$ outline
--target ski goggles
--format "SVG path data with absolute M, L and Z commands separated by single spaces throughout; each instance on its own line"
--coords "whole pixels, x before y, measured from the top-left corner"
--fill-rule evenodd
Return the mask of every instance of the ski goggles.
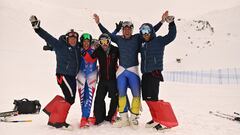
M 82 35 L 83 40 L 91 40 L 91 35 L 86 33 Z
M 100 39 L 100 44 L 103 45 L 108 45 L 109 44 L 109 40 L 104 38 L 105 39 Z
M 124 21 L 122 24 L 123 29 L 125 27 L 127 27 L 134 28 L 133 23 L 129 21 Z
M 74 37 L 78 38 L 78 34 L 75 32 L 69 32 L 69 34 L 68 32 L 66 36 L 68 37 L 66 38 L 70 37 Z
M 142 35 L 149 34 L 151 33 L 151 28 L 147 25 L 142 25 L 140 28 L 140 33 L 144 34 Z

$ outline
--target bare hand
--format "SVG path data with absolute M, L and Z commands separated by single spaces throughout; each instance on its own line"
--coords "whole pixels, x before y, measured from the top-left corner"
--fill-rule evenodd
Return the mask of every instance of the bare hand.
M 162 16 L 162 20 L 161 21 L 162 23 L 166 21 L 166 19 L 168 16 L 168 11 L 165 11 L 163 15 Z
M 95 20 L 96 24 L 99 24 L 100 23 L 100 19 L 98 15 L 97 14 L 93 14 L 93 19 Z

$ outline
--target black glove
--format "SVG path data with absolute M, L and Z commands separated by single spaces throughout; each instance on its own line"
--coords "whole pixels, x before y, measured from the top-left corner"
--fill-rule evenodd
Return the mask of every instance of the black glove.
M 85 57 L 84 56 L 86 55 L 86 51 L 82 51 L 84 52 L 81 52 L 81 56 Z
M 119 21 L 119 23 L 114 23 L 116 24 L 116 28 L 115 31 L 119 32 L 121 30 L 123 21 Z
M 47 50 L 52 51 L 53 51 L 53 47 L 49 44 L 47 43 L 44 47 L 43 45 L 43 50 L 45 51 L 49 51 Z
M 29 19 L 29 20 L 31 23 L 33 28 L 35 29 L 39 29 L 40 25 L 40 19 L 39 21 L 35 15 L 32 15 Z
M 152 76 L 160 79 L 160 81 L 164 82 L 162 81 L 164 81 L 161 71 L 162 70 L 155 70 L 151 72 Z

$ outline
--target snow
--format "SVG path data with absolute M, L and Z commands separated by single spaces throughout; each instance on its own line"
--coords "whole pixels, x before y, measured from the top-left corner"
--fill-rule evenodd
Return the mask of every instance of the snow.
M 231 68 L 240 67 L 239 59 L 240 41 L 239 26 L 240 20 L 240 0 L 234 0 L 225 1 L 213 0 L 210 2 L 206 0 L 197 1 L 190 0 L 172 1 L 162 0 L 163 1 L 154 0 L 150 1 L 154 4 L 147 4 L 143 1 L 132 1 L 122 0 L 120 4 L 125 6 L 116 6 L 116 1 L 106 0 L 96 1 L 90 0 L 86 1 L 72 0 L 73 1 L 55 0 L 50 1 L 46 0 L 20 0 L 16 1 L 0 0 L 0 42 L 0 59 L 1 63 L 0 72 L 1 77 L 0 82 L 1 95 L 0 102 L 0 111 L 7 111 L 13 109 L 13 99 L 28 98 L 32 100 L 38 99 L 43 106 L 47 104 L 56 94 L 62 94 L 55 80 L 55 53 L 47 52 L 42 51 L 42 46 L 46 43 L 34 33 L 28 20 L 31 14 L 37 15 L 41 22 L 41 26 L 53 35 L 57 37 L 73 28 L 77 29 L 79 33 L 86 32 L 92 33 L 93 37 L 98 37 L 100 33 L 91 15 L 96 12 L 101 17 L 101 21 L 109 30 L 113 30 L 115 26 L 115 22 L 122 20 L 132 20 L 135 26 L 134 32 L 138 32 L 138 27 L 144 22 L 148 22 L 157 23 L 161 18 L 161 14 L 168 9 L 170 13 L 176 16 L 176 21 L 178 32 L 176 40 L 165 48 L 164 64 L 164 68 L 169 71 L 186 70 L 206 70 L 224 68 Z M 67 121 L 73 125 L 74 131 L 68 131 L 53 129 L 46 125 L 48 118 L 42 111 L 39 115 L 22 115 L 10 118 L 14 120 L 31 119 L 34 121 L 27 123 L 0 123 L 0 135 L 26 134 L 25 135 L 39 134 L 43 135 L 48 134 L 56 135 L 71 134 L 96 134 L 100 135 L 121 134 L 156 134 L 187 135 L 191 134 L 198 135 L 229 135 L 227 134 L 236 135 L 240 133 L 239 123 L 216 117 L 209 114 L 209 110 L 216 111 L 220 111 L 231 114 L 235 111 L 240 113 L 240 88 L 239 84 L 229 85 L 219 85 L 187 84 L 166 82 L 160 84 L 160 98 L 171 103 L 179 122 L 179 126 L 169 130 L 158 132 L 151 129 L 144 128 L 144 123 L 150 120 L 150 114 L 145 103 L 143 102 L 143 111 L 139 119 L 140 123 L 139 129 L 133 130 L 128 127 L 120 129 L 112 127 L 110 124 L 106 123 L 98 127 L 91 127 L 88 129 L 78 129 L 81 114 L 80 107 L 80 103 L 78 95 L 74 104 L 69 113 Z M 197 26 L 205 26 L 207 21 L 214 29 L 214 33 L 212 33 L 210 27 L 200 31 L 195 30 Z M 166 35 L 167 26 L 165 23 L 157 34 Z M 182 58 L 181 65 L 175 62 L 175 58 Z M 206 23 L 197 23 L 200 20 Z

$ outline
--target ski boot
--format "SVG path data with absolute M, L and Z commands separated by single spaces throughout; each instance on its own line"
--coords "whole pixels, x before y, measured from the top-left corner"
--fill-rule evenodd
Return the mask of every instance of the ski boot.
M 158 125 L 160 123 L 155 122 L 152 120 L 151 120 L 145 124 L 145 128 L 152 128 Z
M 138 115 L 132 114 L 131 115 L 129 119 L 129 121 L 131 128 L 136 129 L 137 129 L 139 124 L 138 119 L 139 118 Z
M 84 128 L 89 127 L 89 123 L 87 118 L 83 117 L 82 116 L 80 124 L 80 128 Z
M 114 127 L 118 128 L 125 127 L 130 125 L 128 115 L 128 113 L 126 112 L 118 114 L 120 115 L 120 119 L 118 120 L 114 123 L 113 124 Z
M 96 118 L 94 117 L 89 117 L 88 120 L 89 125 L 91 126 L 96 124 Z

